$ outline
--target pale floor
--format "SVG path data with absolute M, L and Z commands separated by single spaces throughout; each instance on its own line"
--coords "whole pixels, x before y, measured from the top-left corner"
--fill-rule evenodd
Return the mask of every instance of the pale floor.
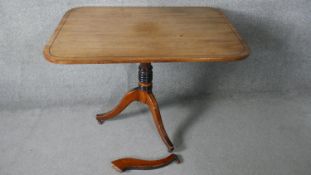
M 220 175 L 311 175 L 311 98 L 307 96 L 289 96 L 265 94 L 249 94 L 247 95 L 192 97 L 182 97 L 171 100 L 159 99 L 160 108 L 167 131 L 176 147 L 176 153 L 182 156 L 183 164 L 174 163 L 161 169 L 145 171 L 132 170 L 124 174 L 138 174 L 201 175 L 205 174 Z M 142 106 L 134 103 L 118 118 L 107 122 L 102 125 L 98 125 L 94 117 L 97 112 L 108 110 L 114 105 L 82 105 L 13 111 L 9 110 L 0 111 L 0 175 L 6 175 L 101 175 L 107 175 L 120 174 L 111 168 L 110 160 L 128 156 L 147 159 L 160 158 L 167 155 L 166 149 L 159 137 L 153 124 L 150 113 Z

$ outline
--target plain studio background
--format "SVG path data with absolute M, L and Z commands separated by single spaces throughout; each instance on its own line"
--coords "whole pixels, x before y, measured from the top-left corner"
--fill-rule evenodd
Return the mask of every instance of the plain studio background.
M 56 65 L 45 61 L 42 52 L 45 44 L 66 11 L 72 7 L 97 5 L 104 6 L 210 6 L 222 9 L 251 48 L 251 56 L 244 61 L 225 63 L 162 63 L 154 64 L 154 92 L 158 99 L 168 132 L 177 147 L 176 151 L 184 156 L 185 162 L 181 165 L 173 165 L 154 171 L 147 171 L 151 174 L 261 174 L 311 174 L 311 118 L 311 68 L 311 0 L 305 0 L 218 0 L 184 0 L 180 1 L 164 0 L 118 0 L 101 1 L 97 0 L 53 0 L 0 0 L 0 162 L 0 174 L 111 174 L 116 173 L 110 168 L 109 161 L 127 155 L 138 156 L 144 158 L 158 158 L 165 155 L 165 149 L 157 135 L 149 114 L 143 107 L 137 105 L 128 110 L 135 114 L 99 127 L 93 118 L 96 113 L 108 110 L 115 105 L 127 90 L 137 85 L 137 64 L 73 65 Z M 147 172 L 132 171 L 136 174 Z M 134 132 L 137 136 L 127 135 Z

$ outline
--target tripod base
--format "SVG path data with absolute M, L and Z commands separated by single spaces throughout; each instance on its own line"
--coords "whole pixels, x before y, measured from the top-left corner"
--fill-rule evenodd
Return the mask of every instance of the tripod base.
M 139 67 L 139 87 L 136 88 L 132 90 L 126 94 L 115 108 L 109 112 L 101 114 L 97 114 L 96 118 L 99 123 L 103 125 L 103 122 L 107 120 L 115 117 L 125 109 L 128 105 L 134 101 L 138 101 L 148 106 L 153 118 L 155 124 L 161 138 L 167 147 L 169 152 L 171 152 L 175 149 L 167 134 L 164 127 L 161 116 L 159 108 L 156 100 L 152 92 L 152 67 L 150 63 L 142 63 Z

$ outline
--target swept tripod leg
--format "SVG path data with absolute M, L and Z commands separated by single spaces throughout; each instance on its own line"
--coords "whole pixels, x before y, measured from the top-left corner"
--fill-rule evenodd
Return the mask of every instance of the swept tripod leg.
M 165 166 L 174 161 L 178 162 L 176 163 L 181 163 L 180 159 L 179 158 L 176 154 L 172 154 L 164 158 L 156 160 L 145 160 L 133 158 L 123 158 L 116 160 L 112 161 L 112 165 L 117 171 L 121 172 L 132 169 L 143 170 L 159 168 Z
M 159 134 L 161 138 L 167 147 L 169 152 L 172 152 L 174 149 L 174 147 L 167 134 L 163 124 L 159 108 L 156 100 L 153 94 L 145 92 L 146 96 L 146 104 L 148 105 L 153 117 L 153 119 Z
M 125 109 L 131 102 L 136 101 L 139 99 L 139 93 L 137 89 L 134 89 L 126 94 L 115 108 L 109 112 L 101 114 L 97 114 L 96 117 L 97 121 L 101 124 L 106 120 L 113 118 Z

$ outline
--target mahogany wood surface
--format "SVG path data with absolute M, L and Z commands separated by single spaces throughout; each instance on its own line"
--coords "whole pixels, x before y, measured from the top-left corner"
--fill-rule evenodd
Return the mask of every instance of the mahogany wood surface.
M 121 172 L 132 169 L 144 169 L 142 170 L 149 169 L 153 169 L 157 168 L 162 167 L 169 164 L 174 161 L 175 161 L 178 163 L 180 163 L 180 161 L 177 155 L 176 154 L 172 154 L 162 159 L 156 160 L 146 160 L 131 158 L 124 158 L 113 161 L 112 160 L 112 165 L 117 171 Z
M 81 7 L 69 10 L 64 16 L 56 30 L 45 47 L 44 54 L 47 59 L 52 62 L 62 64 L 92 64 L 115 63 L 139 63 L 162 62 L 203 62 L 240 60 L 248 56 L 249 49 L 230 22 L 220 10 L 208 7 Z

